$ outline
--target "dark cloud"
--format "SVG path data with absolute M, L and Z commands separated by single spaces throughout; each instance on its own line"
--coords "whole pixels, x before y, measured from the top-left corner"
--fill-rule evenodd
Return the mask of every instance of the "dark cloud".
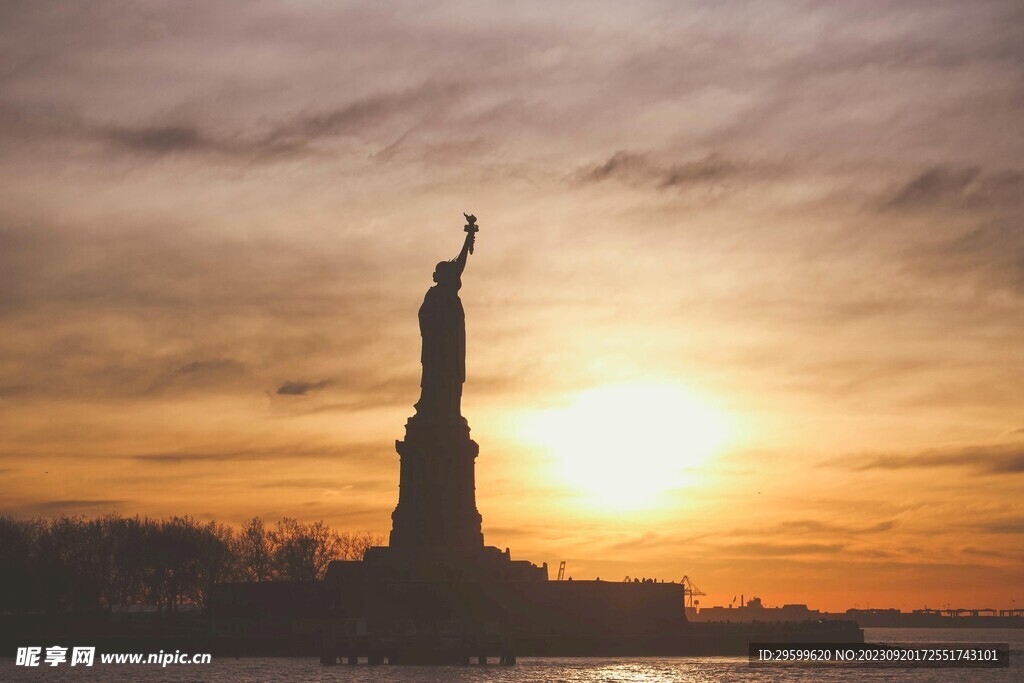
M 889 531 L 897 526 L 897 520 L 888 520 L 867 526 L 847 526 L 813 520 L 803 519 L 805 520 L 791 520 L 780 523 L 759 533 L 769 534 L 796 535 L 856 535 L 881 533 Z
M 332 382 L 328 379 L 315 382 L 299 381 L 286 381 L 274 392 L 278 395 L 291 396 L 303 396 L 308 394 L 330 386 Z
M 369 461 L 389 454 L 386 444 L 356 444 L 348 447 L 328 449 L 319 449 L 302 446 L 255 449 L 245 449 L 201 452 L 195 451 L 148 453 L 130 456 L 131 460 L 159 465 L 171 465 L 260 461 L 316 460 L 335 460 L 339 462 L 347 462 L 364 460 Z
M 234 148 L 219 141 L 207 137 L 194 126 L 174 125 L 135 128 L 123 127 L 111 127 L 102 132 L 111 144 L 128 150 L 152 154 L 162 154 L 192 152 L 231 152 Z
M 636 175 L 641 173 L 647 175 L 650 171 L 651 165 L 646 156 L 640 154 L 623 151 L 617 151 L 604 163 L 588 168 L 580 169 L 578 173 L 580 180 L 588 182 L 601 182 L 611 177 Z
M 94 514 L 98 512 L 118 509 L 133 501 L 119 499 L 63 499 L 40 502 L 25 506 L 30 511 L 47 516 L 62 514 Z
M 338 379 L 324 380 L 323 389 L 329 386 L 336 388 L 324 401 L 290 401 L 286 399 L 275 404 L 275 409 L 288 416 L 338 412 L 351 412 L 400 405 L 411 405 L 419 391 L 418 387 L 419 373 L 415 372 L 392 376 L 381 380 L 381 373 L 374 372 L 364 367 L 349 367 Z M 286 396 L 306 395 L 310 392 L 300 394 L 294 393 L 303 387 L 297 386 L 283 393 L 279 390 L 274 393 Z M 314 387 L 309 392 L 317 390 L 321 387 Z M 280 388 L 286 388 L 287 383 Z
M 1006 534 L 1024 534 L 1024 517 L 1013 517 L 1009 518 L 1001 518 L 973 525 L 973 528 L 985 533 Z
M 118 149 L 158 156 L 168 154 L 208 154 L 262 161 L 284 160 L 300 153 L 306 153 L 319 141 L 331 138 L 358 135 L 369 129 L 388 125 L 394 118 L 411 119 L 414 125 L 418 118 L 432 116 L 457 104 L 460 87 L 427 83 L 421 86 L 396 92 L 376 94 L 324 112 L 299 115 L 271 126 L 268 131 L 249 138 L 237 135 L 218 136 L 191 123 L 144 126 L 106 125 L 78 126 L 85 134 L 105 142 Z
M 730 178 L 755 176 L 757 170 L 752 166 L 737 163 L 714 154 L 692 161 L 664 165 L 653 159 L 651 155 L 625 151 L 617 151 L 602 164 L 578 169 L 575 175 L 578 181 L 585 183 L 597 183 L 611 179 L 631 184 L 652 186 L 659 189 L 680 188 L 687 186 L 712 183 Z
M 853 455 L 830 459 L 826 464 L 856 471 L 883 470 L 910 470 L 961 467 L 971 469 L 980 474 L 991 475 L 1001 475 L 1024 474 L 1024 444 L 1009 445 L 973 446 L 956 449 L 932 450 L 906 455 L 897 454 Z
M 337 245 L 304 246 L 292 240 L 224 240 L 181 224 L 139 226 L 106 236 L 100 227 L 59 220 L 41 212 L 0 216 L 0 311 L 3 315 L 0 348 L 5 359 L 4 395 L 43 400 L 48 397 L 126 397 L 234 393 L 261 394 L 298 362 L 330 367 L 332 376 L 346 381 L 348 387 L 371 389 L 387 376 L 373 359 L 389 357 L 397 342 L 389 316 L 393 308 L 409 305 L 390 296 L 403 274 L 379 266 L 385 259 L 368 238 L 340 236 Z M 414 312 L 408 317 L 411 339 L 416 336 Z M 344 315 L 350 324 L 337 326 L 338 315 Z M 411 366 L 416 357 L 405 353 Z
M 457 106 L 462 88 L 456 85 L 429 82 L 417 87 L 398 92 L 384 93 L 368 97 L 327 112 L 301 116 L 276 126 L 266 137 L 262 144 L 266 146 L 291 148 L 302 147 L 320 138 L 354 134 L 367 127 L 378 127 L 398 115 L 418 117 L 426 116 Z
M 1024 295 L 1024 228 L 1018 216 L 1001 220 L 994 220 L 961 235 L 917 250 L 907 257 L 914 267 L 931 276 L 956 278 L 973 282 L 982 290 L 996 288 Z M 1024 184 L 1020 190 L 1024 197 Z
M 396 483 L 391 478 L 369 479 L 361 479 L 355 480 L 350 477 L 339 476 L 332 478 L 300 478 L 280 479 L 258 484 L 257 488 L 270 489 L 327 490 L 339 490 L 348 491 L 357 490 L 362 493 L 376 492 L 381 493 L 391 493 L 395 491 Z
M 999 206 L 1020 202 L 1021 193 L 1024 189 L 1024 173 L 1014 170 L 989 173 L 983 173 L 980 167 L 935 166 L 916 176 L 897 189 L 889 199 L 884 201 L 881 208 L 885 210 L 976 208 Z
M 249 368 L 245 364 L 230 358 L 216 358 L 190 362 L 164 373 L 154 381 L 149 388 L 148 393 L 163 393 L 199 391 L 207 391 L 235 387 L 250 376 Z
M 914 178 L 897 190 L 894 196 L 883 204 L 884 209 L 931 207 L 936 205 L 953 203 L 963 199 L 980 174 L 978 167 L 959 169 L 953 169 L 941 167 L 935 167 Z
M 747 543 L 738 543 L 715 546 L 716 551 L 729 555 L 764 557 L 783 557 L 809 555 L 832 554 L 840 552 L 846 548 L 845 544 L 801 543 L 782 543 L 751 542 Z
M 671 165 L 665 168 L 660 180 L 661 187 L 668 188 L 700 183 L 708 183 L 745 173 L 749 175 L 750 169 L 742 167 L 734 162 L 723 159 L 715 155 L 711 155 L 702 159 L 691 162 Z
M 873 548 L 861 548 L 849 552 L 850 555 L 867 558 L 870 560 L 883 560 L 900 557 L 897 553 L 890 551 Z
M 133 224 L 113 235 L 103 233 L 103 226 L 85 225 L 44 212 L 28 216 L 0 214 L 0 288 L 0 303 L 9 313 L 59 305 L 77 308 L 87 304 L 90 310 L 161 309 L 165 314 L 214 309 L 223 314 L 281 308 L 301 316 L 340 288 L 328 287 L 344 278 L 373 280 L 373 264 L 367 254 L 338 255 L 284 241 L 220 239 L 209 234 L 198 234 L 182 221 Z M 346 244 L 355 252 L 360 246 L 357 238 Z
M 960 549 L 962 554 L 972 556 L 1005 560 L 1016 562 L 1021 562 L 1024 558 L 1024 552 L 1008 552 L 991 548 L 981 548 L 974 546 L 965 546 Z

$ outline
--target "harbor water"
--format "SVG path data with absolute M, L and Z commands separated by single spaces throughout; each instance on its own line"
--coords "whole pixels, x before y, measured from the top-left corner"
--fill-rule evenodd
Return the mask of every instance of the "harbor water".
M 511 683 L 534 681 L 551 682 L 669 682 L 782 681 L 792 683 L 855 681 L 945 683 L 964 681 L 1007 683 L 1024 680 L 1024 629 L 865 629 L 867 642 L 908 642 L 1010 643 L 1011 654 L 1010 668 L 995 669 L 937 668 L 924 669 L 892 668 L 843 668 L 827 665 L 789 665 L 753 666 L 744 657 L 682 658 L 520 658 L 516 666 L 503 667 L 496 664 L 463 666 L 322 666 L 316 658 L 218 658 L 208 665 L 121 665 L 96 663 L 93 667 L 48 666 L 30 667 L 17 666 L 13 659 L 0 660 L 0 681 L 69 681 L 82 682 L 117 681 L 164 681 L 196 683 L 254 683 L 274 680 L 286 683 L 321 682 L 362 682 L 379 681 L 401 683 L 500 681 Z

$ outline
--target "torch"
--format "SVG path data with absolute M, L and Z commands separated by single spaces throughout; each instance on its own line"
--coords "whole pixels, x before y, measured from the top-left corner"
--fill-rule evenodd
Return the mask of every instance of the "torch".
M 475 233 L 479 231 L 479 228 L 476 224 L 476 216 L 463 213 L 468 223 L 464 227 L 465 232 L 470 233 Z M 469 254 L 473 254 L 474 248 L 471 243 L 469 250 Z

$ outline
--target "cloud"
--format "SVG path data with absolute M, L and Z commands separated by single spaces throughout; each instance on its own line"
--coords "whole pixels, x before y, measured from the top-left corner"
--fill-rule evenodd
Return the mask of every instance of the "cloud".
M 246 364 L 230 358 L 214 358 L 205 360 L 189 362 L 162 374 L 151 384 L 147 393 L 180 393 L 194 391 L 207 391 L 235 387 L 249 379 L 250 371 Z
M 637 535 L 628 537 L 622 540 L 607 544 L 605 550 L 613 552 L 620 552 L 624 553 L 664 542 L 662 535 L 654 532 L 646 532 Z
M 973 208 L 997 207 L 1018 204 L 1024 185 L 1024 173 L 1015 169 L 986 173 L 978 166 L 964 166 L 939 165 L 922 172 L 898 188 L 881 206 L 882 210 Z
M 119 227 L 116 235 L 107 235 L 102 221 L 59 219 L 44 210 L 0 214 L 0 348 L 7 364 L 1 398 L 19 396 L 35 402 L 51 398 L 152 397 L 229 394 L 258 396 L 296 367 L 310 367 L 368 392 L 393 374 L 406 372 L 399 362 L 384 366 L 376 359 L 392 357 L 394 347 L 406 338 L 390 333 L 394 290 L 404 281 L 404 272 L 382 267 L 386 255 L 369 238 L 344 233 L 327 246 L 247 235 L 244 240 L 225 239 L 216 225 L 207 230 L 190 229 L 185 219 Z M 406 313 L 411 340 L 415 338 L 415 310 Z M 352 324 L 338 327 L 337 315 L 344 315 Z M 413 365 L 415 352 L 402 354 Z
M 960 549 L 962 554 L 970 556 L 1008 560 L 1012 562 L 1019 562 L 1024 561 L 1024 553 L 1020 552 L 1008 552 L 991 548 L 981 548 L 974 546 L 965 546 Z
M 963 199 L 980 174 L 980 169 L 976 167 L 957 169 L 934 167 L 914 178 L 898 189 L 893 197 L 883 204 L 883 209 L 899 209 L 925 207 L 932 207 L 938 204 L 954 203 Z
M 651 186 L 658 189 L 680 188 L 693 185 L 712 183 L 730 178 L 755 176 L 758 171 L 751 165 L 744 165 L 712 154 L 696 160 L 671 164 L 663 164 L 654 160 L 651 155 L 621 150 L 616 152 L 603 163 L 578 169 L 575 174 L 576 181 L 584 183 L 598 183 L 608 180 L 617 180 L 630 184 Z
M 184 122 L 146 126 L 83 124 L 78 126 L 84 136 L 101 140 L 116 149 L 157 156 L 172 154 L 206 154 L 268 162 L 288 159 L 302 153 L 308 153 L 318 141 L 339 137 L 359 135 L 368 129 L 386 126 L 394 118 L 410 119 L 414 122 L 420 118 L 457 105 L 460 89 L 457 85 L 429 83 L 395 92 L 386 92 L 359 99 L 334 109 L 312 114 L 301 114 L 274 124 L 264 133 L 248 137 L 238 135 L 218 136 L 211 132 L 202 130 L 197 124 Z
M 132 151 L 158 155 L 174 153 L 203 152 L 236 153 L 241 149 L 203 134 L 196 126 L 179 124 L 174 125 L 139 127 L 109 127 L 100 130 L 100 137 L 106 139 L 111 145 Z
M 909 258 L 914 266 L 930 276 L 966 279 L 976 284 L 982 292 L 995 288 L 1024 295 L 1024 229 L 1019 222 L 1019 217 L 993 220 L 960 235 L 917 250 Z M 1024 197 L 1024 184 L 1020 189 Z
M 959 467 L 971 469 L 980 474 L 987 475 L 1003 475 L 1024 474 L 1024 445 L 1014 444 L 1012 445 L 972 446 L 959 448 L 929 450 L 913 454 L 875 454 L 843 456 L 826 460 L 825 464 L 855 471 L 886 470 L 909 470 Z
M 297 381 L 286 381 L 274 392 L 278 395 L 291 396 L 303 396 L 308 394 L 330 386 L 332 382 L 328 379 L 315 382 Z
M 715 547 L 716 551 L 728 555 L 763 557 L 784 557 L 810 555 L 833 554 L 843 551 L 847 546 L 839 543 L 784 543 L 746 542 L 720 545 Z
M 379 493 L 388 494 L 394 492 L 397 483 L 388 478 L 354 480 L 350 478 L 336 477 L 334 478 L 301 478 L 279 479 L 256 485 L 257 488 L 266 489 L 295 489 L 307 491 L 325 490 L 367 493 Z
M 799 535 L 856 535 L 882 533 L 892 530 L 898 524 L 897 520 L 887 520 L 866 526 L 851 526 L 834 524 L 815 520 L 806 519 L 785 521 L 760 533 L 768 534 Z
M 972 527 L 978 530 L 987 533 L 1006 534 L 1024 534 L 1024 517 L 1012 517 L 1010 518 L 1001 518 L 976 524 Z
M 646 175 L 650 172 L 651 164 L 644 155 L 623 151 L 617 151 L 605 162 L 596 166 L 578 170 L 580 180 L 588 182 L 601 182 L 611 177 L 641 173 Z
M 332 460 L 349 462 L 363 460 L 372 461 L 388 451 L 388 444 L 356 444 L 340 448 L 312 448 L 301 446 L 253 449 L 165 452 L 146 453 L 129 456 L 132 460 L 159 465 L 175 465 L 205 463 L 219 463 L 265 461 L 314 460 Z
M 419 86 L 395 92 L 387 92 L 360 99 L 338 108 L 322 113 L 301 116 L 278 125 L 266 136 L 264 144 L 272 146 L 302 147 L 320 138 L 354 134 L 367 127 L 378 127 L 398 115 L 420 117 L 438 110 L 444 110 L 457 106 L 462 87 L 454 84 L 427 82 Z
M 109 511 L 121 508 L 132 502 L 124 499 L 59 499 L 34 503 L 24 507 L 33 512 L 47 516 L 62 514 L 95 514 L 102 511 Z

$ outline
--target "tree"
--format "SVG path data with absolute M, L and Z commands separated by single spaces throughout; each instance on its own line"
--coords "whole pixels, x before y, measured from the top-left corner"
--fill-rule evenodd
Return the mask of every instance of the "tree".
M 343 532 L 339 534 L 339 547 L 338 556 L 333 559 L 346 560 L 363 560 L 368 549 L 372 547 L 379 546 L 384 543 L 384 537 L 367 532 Z
M 117 605 L 126 606 L 143 601 L 148 559 L 145 554 L 147 529 L 152 523 L 148 520 L 142 520 L 137 516 L 133 518 L 124 518 L 112 514 L 106 520 L 106 532 L 109 537 L 112 554 L 111 571 L 107 581 L 105 596 L 108 605 Z
M 234 533 L 230 527 L 212 521 L 198 528 L 198 544 L 199 542 L 194 585 L 190 596 L 198 605 L 207 606 L 210 594 L 215 584 L 231 580 L 237 577 L 238 560 L 233 551 L 235 544 Z
M 322 579 L 330 562 L 341 555 L 341 540 L 337 532 L 332 531 L 322 520 L 312 524 L 303 524 L 292 518 L 286 517 L 279 521 L 269 535 L 273 549 L 274 567 L 278 579 L 293 581 L 310 581 Z
M 41 604 L 39 593 L 38 550 L 39 523 L 35 521 L 22 521 L 3 515 L 0 519 L 0 575 L 0 610 L 11 610 L 18 614 L 25 614 L 28 610 Z
M 244 523 L 234 542 L 234 553 L 236 557 L 242 580 L 260 582 L 269 580 L 272 576 L 273 554 L 270 539 L 262 519 L 257 516 Z
M 246 521 L 237 534 L 228 526 L 213 521 L 202 523 L 189 516 L 158 520 L 112 514 L 99 519 L 63 516 L 50 520 L 21 520 L 0 516 L 0 609 L 23 613 L 33 609 L 86 611 L 102 606 L 149 603 L 174 613 L 180 603 L 206 605 L 215 584 L 231 581 L 313 581 L 323 579 L 331 560 L 361 560 L 368 548 L 383 543 L 383 537 L 366 533 L 335 532 L 322 521 L 306 524 L 285 516 L 269 532 L 259 516 Z
M 75 611 L 86 611 L 100 606 L 105 583 L 110 572 L 110 562 L 111 554 L 107 538 L 103 531 L 103 524 L 98 520 L 88 520 L 83 517 L 60 516 L 50 523 L 46 535 L 42 538 L 45 557 L 57 576 L 61 594 L 65 595 L 70 608 Z

